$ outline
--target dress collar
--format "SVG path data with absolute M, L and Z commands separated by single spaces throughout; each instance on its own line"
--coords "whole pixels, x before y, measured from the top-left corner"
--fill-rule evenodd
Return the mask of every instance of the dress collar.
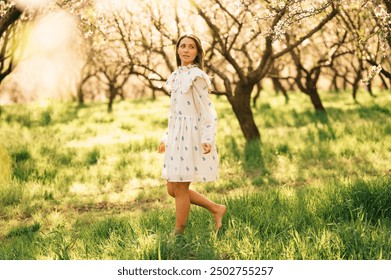
M 180 71 L 187 71 L 193 68 L 199 67 L 198 66 L 198 64 L 190 64 L 192 65 L 184 66 L 179 66 L 178 69 Z

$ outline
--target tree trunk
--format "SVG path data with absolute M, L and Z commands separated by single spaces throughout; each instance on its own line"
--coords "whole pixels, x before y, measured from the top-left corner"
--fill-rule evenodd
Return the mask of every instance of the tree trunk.
M 324 108 L 318 92 L 317 85 L 317 83 L 319 79 L 321 71 L 321 67 L 316 67 L 318 68 L 313 68 L 309 73 L 306 78 L 306 83 L 307 91 L 310 97 L 312 103 L 317 112 L 321 111 L 324 112 L 326 108 Z
M 360 79 L 361 81 L 361 74 L 359 73 L 357 73 L 357 76 L 352 85 L 352 96 L 354 100 L 355 101 L 356 101 L 359 84 Z
M 4 79 L 12 72 L 12 61 L 11 61 L 8 66 L 6 70 L 5 71 L 0 73 L 0 85 Z
M 117 95 L 119 95 L 122 102 L 123 101 L 125 100 L 125 94 L 122 88 L 118 88 Z
M 82 88 L 82 86 L 81 84 L 78 88 L 77 92 L 77 96 L 79 105 L 83 105 L 85 103 L 84 96 Z
M 241 129 L 246 140 L 248 142 L 255 140 L 259 140 L 261 139 L 259 131 L 255 123 L 254 117 L 251 108 L 251 93 L 255 85 L 244 85 L 239 83 L 235 90 L 235 96 L 228 99 L 239 122 Z
M 387 83 L 382 74 L 383 73 L 379 73 L 379 76 L 382 82 L 383 88 L 388 90 L 389 88 Z
M 262 90 L 263 89 L 261 83 L 258 83 L 257 86 L 257 90 L 255 95 L 254 96 L 252 102 L 253 100 L 253 107 L 256 108 L 256 105 L 258 104 L 256 104 Z
M 367 86 L 367 89 L 370 95 L 370 96 L 375 97 L 375 96 L 372 89 L 372 84 L 370 80 Z
M 343 90 L 346 91 L 347 91 L 348 87 L 349 81 L 347 78 L 347 77 L 346 73 L 343 77 Z
M 353 91 L 352 93 L 354 101 L 356 101 L 358 89 L 359 89 L 359 85 L 362 78 L 362 73 L 364 69 L 363 62 L 363 60 L 361 59 L 359 59 L 359 68 L 356 72 L 357 74 L 352 85 Z
M 287 91 L 284 87 L 279 80 L 280 79 L 274 78 L 272 78 L 273 85 L 275 89 L 277 94 L 278 94 L 280 90 L 285 98 L 286 104 L 289 103 L 289 97 L 287 93 Z
M 248 169 L 263 167 L 263 161 L 261 149 L 261 138 L 260 133 L 256 125 L 251 107 L 251 93 L 255 85 L 243 84 L 239 83 L 236 88 L 234 97 L 229 97 L 228 99 L 237 118 L 243 134 L 246 140 L 245 148 L 244 153 L 244 158 L 245 168 L 250 168 Z
M 113 110 L 113 104 L 115 99 L 117 95 L 118 90 L 117 89 L 114 85 L 110 84 L 109 87 L 109 98 L 108 107 L 108 111 L 110 114 Z
M 336 72 L 333 76 L 330 89 L 336 91 L 334 92 L 339 93 L 340 89 L 339 91 L 338 82 L 338 76 Z
M 300 69 L 298 69 L 298 75 L 295 79 L 300 91 L 309 96 L 312 103 L 316 111 L 321 112 L 325 112 L 325 109 L 320 98 L 316 85 L 319 78 L 320 70 L 320 68 L 316 69 L 312 69 L 312 70 L 308 72 L 304 72 L 306 75 L 305 79 L 306 81 L 304 86 L 301 80 L 302 74 L 302 73 Z M 316 72 L 316 73 L 317 74 L 313 75 L 312 74 Z
M 83 89 L 83 85 L 91 78 L 95 75 L 93 74 L 88 74 L 78 83 L 77 88 L 77 98 L 80 105 L 83 105 L 85 102 Z
M 323 105 L 317 90 L 318 89 L 314 88 L 308 90 L 307 93 L 310 97 L 310 99 L 313 105 L 317 112 L 318 111 L 325 111 L 325 109 Z

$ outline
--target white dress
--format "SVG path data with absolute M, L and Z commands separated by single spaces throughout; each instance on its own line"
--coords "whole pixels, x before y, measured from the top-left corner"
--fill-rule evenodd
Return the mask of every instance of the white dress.
M 168 125 L 168 128 L 162 140 L 165 144 L 166 149 L 164 157 L 164 163 L 162 173 L 162 177 L 170 182 L 204 182 L 217 180 L 218 174 L 218 157 L 215 142 L 217 127 L 217 115 L 214 107 L 209 98 L 209 91 L 211 88 L 211 83 L 209 78 L 206 73 L 194 65 L 189 66 L 181 66 L 171 74 L 166 83 L 166 87 L 171 94 Z M 211 146 L 211 152 L 207 154 L 203 154 L 202 143 L 209 143 Z

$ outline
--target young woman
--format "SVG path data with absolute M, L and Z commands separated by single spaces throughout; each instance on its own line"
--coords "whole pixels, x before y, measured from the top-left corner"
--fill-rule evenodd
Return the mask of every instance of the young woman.
M 168 128 L 158 148 L 159 153 L 165 153 L 162 177 L 167 180 L 167 188 L 168 194 L 175 198 L 176 208 L 176 215 L 175 232 L 181 234 L 185 228 L 190 210 L 190 204 L 194 204 L 205 208 L 213 214 L 217 230 L 221 229 L 223 217 L 226 211 L 226 206 L 215 203 L 199 193 L 189 188 L 191 182 L 201 182 L 216 181 L 218 174 L 218 158 L 215 141 L 217 126 L 217 115 L 213 105 L 210 101 L 208 93 L 211 88 L 210 79 L 202 69 L 204 52 L 199 38 L 194 35 L 182 35 L 176 45 L 176 58 L 178 69 L 172 73 L 166 83 L 167 88 L 171 94 Z

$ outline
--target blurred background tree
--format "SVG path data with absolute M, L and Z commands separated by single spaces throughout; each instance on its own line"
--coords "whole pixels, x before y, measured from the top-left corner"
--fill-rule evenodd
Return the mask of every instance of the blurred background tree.
M 16 27 L 16 23 L 20 17 L 22 13 L 22 11 L 9 1 L 0 1 L 0 40 L 1 45 L 0 56 L 0 83 L 6 76 L 10 74 L 14 66 L 14 57 L 12 53 L 15 48 L 16 40 L 12 38 L 17 37 Z

